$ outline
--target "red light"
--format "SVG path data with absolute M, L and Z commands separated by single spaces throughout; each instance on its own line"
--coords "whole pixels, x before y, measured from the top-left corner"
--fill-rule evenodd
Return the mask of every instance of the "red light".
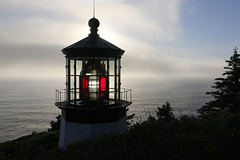
M 101 89 L 100 97 L 102 98 L 106 98 L 106 77 L 102 77 L 100 80 L 100 91 Z
M 106 77 L 102 77 L 100 81 L 100 85 L 101 91 L 106 91 Z
M 87 99 L 88 97 L 87 86 L 88 88 L 88 82 L 86 77 L 81 77 L 80 80 L 80 91 L 79 95 L 81 99 Z
M 84 76 L 82 79 L 82 87 L 83 89 L 87 88 L 88 83 L 86 78 Z

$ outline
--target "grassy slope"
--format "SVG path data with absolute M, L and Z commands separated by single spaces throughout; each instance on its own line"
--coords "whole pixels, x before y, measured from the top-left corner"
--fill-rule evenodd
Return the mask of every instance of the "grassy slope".
M 232 159 L 237 156 L 240 149 L 240 114 L 222 114 L 217 116 L 213 116 L 208 119 L 201 119 L 189 116 L 182 116 L 181 118 L 170 121 L 161 120 L 157 120 L 151 117 L 146 121 L 136 124 L 130 128 L 128 132 L 120 135 L 116 133 L 108 134 L 94 140 L 87 140 L 71 145 L 66 149 L 59 149 L 55 143 L 55 145 L 45 146 L 46 144 L 53 143 L 58 141 L 58 132 L 49 132 L 34 134 L 12 141 L 0 144 L 0 159 L 12 153 L 19 152 L 13 156 L 7 157 L 14 159 L 48 159 L 57 160 L 74 159 L 89 160 L 93 159 L 102 160 L 110 159 L 119 160 L 133 160 L 146 159 L 150 160 L 161 159 L 205 159 Z

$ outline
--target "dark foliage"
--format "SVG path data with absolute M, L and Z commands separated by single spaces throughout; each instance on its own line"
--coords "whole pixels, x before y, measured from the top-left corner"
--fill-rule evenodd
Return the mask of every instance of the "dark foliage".
M 60 130 L 61 119 L 61 115 L 59 115 L 55 118 L 58 119 L 56 121 L 52 121 L 50 122 L 51 128 L 48 129 L 48 131 L 55 131 Z
M 157 116 L 159 120 L 163 120 L 170 121 L 175 119 L 175 116 L 174 116 L 172 111 L 174 110 L 172 109 L 169 102 L 165 102 L 167 103 L 160 108 L 158 106 Z
M 215 81 L 214 86 L 211 87 L 215 90 L 214 91 L 205 93 L 211 95 L 214 99 L 198 110 L 198 114 L 199 113 L 203 116 L 205 116 L 221 112 L 229 112 L 231 113 L 240 112 L 240 56 L 237 52 L 237 47 L 236 49 L 235 47 L 233 56 L 230 57 L 230 60 L 225 60 L 228 65 L 228 66 L 223 68 L 226 70 L 223 74 L 224 78 L 216 78 Z
M 127 115 L 127 119 L 126 117 L 127 121 L 127 126 L 130 127 L 134 120 L 135 113 L 133 114 Z M 129 110 L 129 108 L 127 108 L 126 111 L 127 113 Z
M 15 140 L 6 142 L 0 144 L 0 160 L 7 159 L 7 160 L 12 159 L 32 159 L 37 158 L 35 157 L 43 152 L 47 152 L 50 149 L 57 147 L 59 136 L 59 132 L 57 131 L 54 132 L 50 132 L 34 133 L 31 135 L 25 136 Z
M 58 148 L 56 143 L 53 142 L 58 141 L 58 136 L 59 132 L 52 132 L 38 133 L 12 141 L 0 144 L 0 159 L 13 159 L 40 160 L 44 159 L 59 160 L 65 160 L 69 159 L 80 160 L 104 160 L 108 159 L 121 160 L 137 160 L 141 159 L 156 160 L 177 160 L 181 159 L 188 160 L 198 159 L 198 160 L 233 159 L 239 155 L 240 145 L 240 113 L 223 113 L 214 115 L 205 119 L 192 116 L 184 115 L 178 118 L 173 118 L 169 121 L 163 118 L 163 114 L 158 111 L 156 117 L 151 116 L 145 121 L 136 123 L 129 128 L 129 131 L 124 134 L 113 133 L 104 135 L 102 137 L 91 140 L 86 140 L 70 145 L 65 149 Z M 167 113 L 171 113 L 172 110 L 169 103 L 160 109 L 167 108 Z

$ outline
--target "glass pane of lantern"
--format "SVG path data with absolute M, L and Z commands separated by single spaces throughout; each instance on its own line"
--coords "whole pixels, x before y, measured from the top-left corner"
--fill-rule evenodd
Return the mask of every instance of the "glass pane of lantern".
M 80 84 L 77 82 L 80 82 L 80 76 L 76 76 L 76 83 L 77 81 L 76 86 L 76 93 L 77 97 L 75 98 L 80 99 L 79 95 L 80 97 Z
M 86 76 L 80 76 L 79 85 L 80 83 L 80 88 L 79 88 L 80 90 L 80 94 L 79 95 L 81 100 L 84 101 L 88 99 L 89 98 L 88 87 L 88 77 Z
M 119 80 L 119 76 L 116 76 L 116 100 L 118 103 L 119 97 L 119 82 L 118 84 Z
M 81 60 L 77 60 L 76 63 L 76 75 L 78 75 L 79 76 L 82 69 L 82 61 Z M 78 82 L 78 81 L 77 80 L 77 82 Z
M 114 75 L 115 73 L 114 74 L 115 70 L 114 59 L 110 59 L 112 60 L 109 60 L 109 75 Z
M 116 68 L 117 66 L 116 71 L 116 75 L 119 75 L 120 73 L 120 59 L 117 59 L 116 64 Z
M 74 89 L 74 76 L 72 74 L 70 77 L 70 88 L 71 90 Z
M 73 100 L 74 100 L 74 76 L 70 76 L 70 101 Z
M 114 99 L 115 97 L 115 86 L 114 88 L 115 84 L 114 86 L 115 82 L 115 76 L 109 76 L 109 97 L 110 99 Z
M 74 60 L 70 60 L 70 75 L 74 75 Z
M 76 100 L 80 99 L 80 82 L 79 84 L 80 80 L 80 73 L 82 69 L 82 61 L 80 60 L 76 60 Z
M 105 74 L 107 74 L 107 61 L 101 60 L 102 65 L 105 71 Z
M 109 89 L 109 95 L 110 103 L 115 100 L 114 99 L 115 94 L 114 89 Z
M 109 76 L 109 88 L 111 89 L 115 89 L 114 87 L 115 79 L 114 81 L 115 77 L 113 76 Z
M 88 84 L 89 90 L 89 96 L 90 100 L 96 100 L 98 99 L 99 91 L 99 77 L 97 76 L 89 76 L 89 86 Z

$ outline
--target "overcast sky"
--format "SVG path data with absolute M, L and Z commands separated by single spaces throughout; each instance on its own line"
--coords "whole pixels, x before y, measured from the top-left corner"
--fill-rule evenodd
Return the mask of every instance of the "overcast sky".
M 175 85 L 186 82 L 194 85 L 203 83 L 212 84 L 215 77 L 220 77 L 224 70 L 225 62 L 233 53 L 233 48 L 240 45 L 240 23 L 239 19 L 240 11 L 240 0 L 96 0 L 96 17 L 100 22 L 99 32 L 100 36 L 126 51 L 122 59 L 122 73 L 123 83 L 128 85 L 132 82 L 144 82 L 168 86 Z M 61 49 L 77 41 L 86 37 L 89 33 L 88 20 L 93 17 L 92 10 L 92 0 L 0 0 L 0 79 L 19 78 L 54 78 L 65 79 L 65 59 Z

